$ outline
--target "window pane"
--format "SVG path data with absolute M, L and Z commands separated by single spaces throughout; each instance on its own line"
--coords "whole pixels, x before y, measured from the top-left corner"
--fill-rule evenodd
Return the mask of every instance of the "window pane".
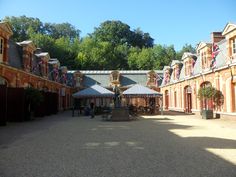
M 3 39 L 0 39 L 0 54 L 4 53 L 3 52 Z

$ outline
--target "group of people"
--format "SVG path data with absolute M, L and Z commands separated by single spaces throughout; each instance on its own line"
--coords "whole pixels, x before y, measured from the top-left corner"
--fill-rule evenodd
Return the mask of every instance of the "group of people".
M 72 116 L 74 116 L 74 112 L 77 108 L 78 112 L 78 115 L 82 115 L 82 114 L 86 115 L 90 115 L 92 119 L 93 117 L 94 119 L 95 113 L 95 106 L 94 102 L 90 102 L 89 106 L 85 107 L 85 108 L 80 105 L 78 105 L 76 106 L 75 104 L 72 110 Z

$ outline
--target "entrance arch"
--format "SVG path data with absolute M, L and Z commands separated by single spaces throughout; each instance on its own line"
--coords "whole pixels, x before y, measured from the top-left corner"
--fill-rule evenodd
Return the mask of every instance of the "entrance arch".
M 0 85 L 3 85 L 8 86 L 9 85 L 8 80 L 3 77 L 0 76 Z
M 184 111 L 187 113 L 191 113 L 192 111 L 192 90 L 191 86 L 187 85 L 184 89 L 184 107 L 185 107 Z
M 168 110 L 169 106 L 169 91 L 167 90 L 165 90 L 165 99 L 164 97 L 165 101 L 165 109 Z

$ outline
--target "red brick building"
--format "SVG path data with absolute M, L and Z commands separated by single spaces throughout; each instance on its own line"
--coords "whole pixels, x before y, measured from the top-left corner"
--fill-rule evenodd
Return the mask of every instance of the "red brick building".
M 66 79 L 67 70 L 65 66 L 60 68 L 60 62 L 56 59 L 51 59 L 49 53 L 43 52 L 35 46 L 32 41 L 24 41 L 16 43 L 10 39 L 13 33 L 10 26 L 7 22 L 0 22 L 0 85 L 4 85 L 8 88 L 25 88 L 30 87 L 47 92 L 56 93 L 58 94 L 58 110 L 62 110 L 67 109 L 71 107 L 71 95 L 73 90 L 72 85 L 68 86 L 67 83 L 69 83 Z
M 224 96 L 224 104 L 220 107 L 215 106 L 211 100 L 207 102 L 208 107 L 214 108 L 214 112 L 217 113 L 227 115 L 236 116 L 236 24 L 228 23 L 225 27 L 222 32 L 213 32 L 211 42 L 200 42 L 196 48 L 197 54 L 188 53 L 184 53 L 181 61 L 172 61 L 171 65 L 164 68 L 163 81 L 161 87 L 161 91 L 164 97 L 164 109 L 170 110 L 199 113 L 203 107 L 203 103 L 198 99 L 197 95 L 199 88 L 211 85 L 222 92 Z

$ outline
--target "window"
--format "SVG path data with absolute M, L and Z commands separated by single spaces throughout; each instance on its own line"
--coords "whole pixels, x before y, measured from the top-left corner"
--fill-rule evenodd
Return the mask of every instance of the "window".
M 113 74 L 113 81 L 119 80 L 118 79 L 118 75 L 117 74 Z
M 4 61 L 3 60 L 4 44 L 4 42 L 3 38 L 0 37 L 0 62 Z
M 207 57 L 206 52 L 202 52 L 201 55 L 202 65 L 202 69 L 208 68 L 207 67 Z
M 4 39 L 0 38 L 0 54 L 3 54 L 3 40 Z
M 235 37 L 232 41 L 232 55 L 236 54 L 236 39 Z

